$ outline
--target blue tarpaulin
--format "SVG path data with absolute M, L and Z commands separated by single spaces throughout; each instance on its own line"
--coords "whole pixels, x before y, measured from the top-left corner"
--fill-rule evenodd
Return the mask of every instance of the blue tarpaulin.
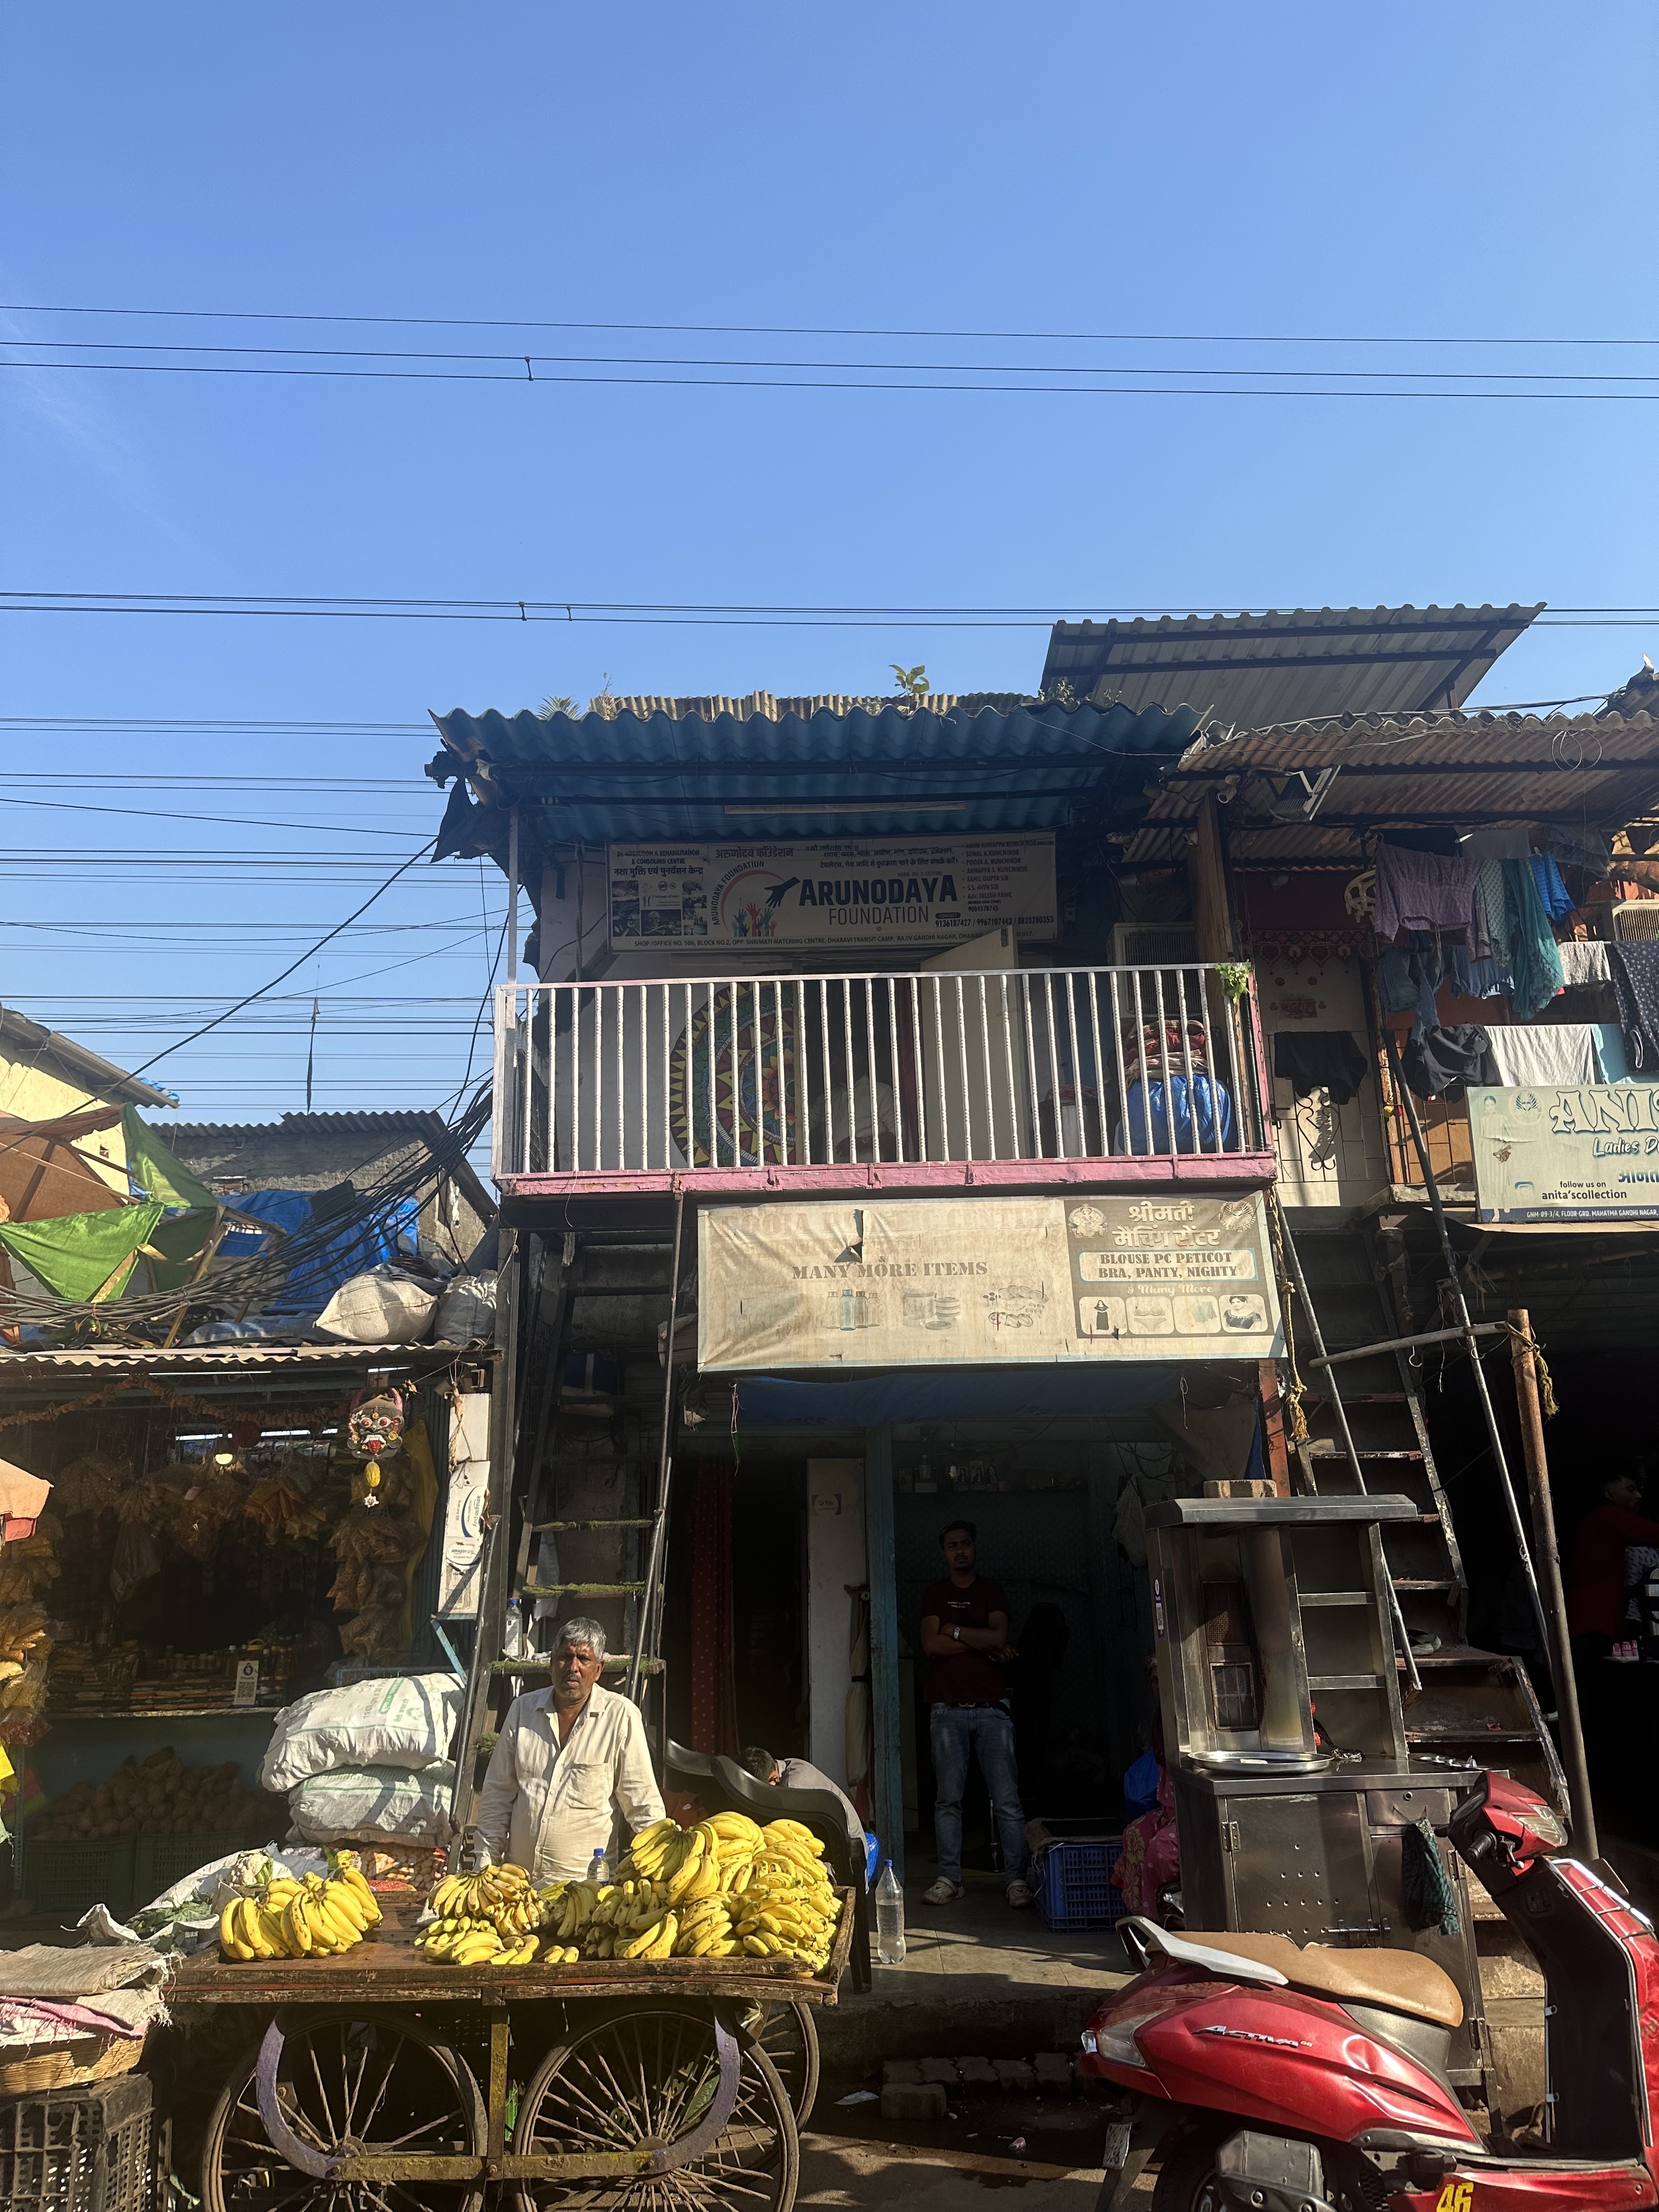
M 737 1420 L 740 1430 L 809 1426 L 845 1429 L 927 1419 L 1031 1419 L 1128 1413 L 1173 1397 L 1179 1389 L 1180 1368 L 1164 1364 L 1103 1361 L 1097 1363 L 997 1368 L 972 1367 L 922 1368 L 811 1380 L 745 1375 L 736 1384 Z
M 264 1302 L 264 1313 L 315 1316 L 339 1286 L 352 1277 L 397 1255 L 399 1248 L 410 1254 L 415 1249 L 419 1213 L 419 1198 L 399 1199 L 385 1219 L 367 1225 L 356 1221 L 344 1221 L 328 1243 L 300 1261 L 279 1291 Z M 309 1192 L 275 1189 L 238 1194 L 232 1202 L 236 1211 L 268 1222 L 287 1232 L 291 1241 L 309 1237 L 316 1227 Z M 256 1255 L 265 1241 L 253 1230 L 233 1230 L 222 1240 L 220 1253 L 228 1257 L 241 1258 Z

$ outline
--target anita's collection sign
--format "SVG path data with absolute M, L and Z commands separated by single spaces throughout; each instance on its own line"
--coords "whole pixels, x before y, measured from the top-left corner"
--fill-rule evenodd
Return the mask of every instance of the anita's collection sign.
M 1637 1084 L 1514 1089 L 1470 1088 L 1468 1094 L 1479 1220 L 1495 1223 L 1644 1220 L 1659 1218 L 1659 1085 Z
M 699 1213 L 699 1365 L 706 1370 L 817 1367 L 1276 1357 L 1283 1345 L 1261 1196 L 1186 1200 L 1091 1195 L 1071 1198 L 908 1200 L 860 1205 L 710 1206 Z
M 1055 936 L 1057 925 L 1053 836 L 1044 833 L 1022 836 L 753 844 L 717 843 L 614 847 L 607 848 L 611 945 L 628 950 L 646 940 L 696 949 L 742 944 L 820 949 L 944 946 L 1007 925 L 1020 937 L 1040 941 Z

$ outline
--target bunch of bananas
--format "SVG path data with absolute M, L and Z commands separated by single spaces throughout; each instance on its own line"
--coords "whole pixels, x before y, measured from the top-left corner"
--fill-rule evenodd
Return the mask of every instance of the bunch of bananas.
M 343 1862 L 337 1872 L 326 1879 L 313 1874 L 300 1879 L 284 1875 L 270 1881 L 257 1895 L 232 1898 L 222 1911 L 219 1932 L 222 1956 L 234 1960 L 330 1955 L 350 1950 L 381 1918 L 380 1907 L 356 1864 Z
M 678 1930 L 677 1915 L 670 1909 L 663 1886 L 628 1877 L 613 1883 L 571 1882 L 564 1887 L 550 1921 L 555 1942 L 575 1943 L 568 1956 L 591 1959 L 664 1957 L 670 1956 Z
M 522 1908 L 536 1906 L 535 1915 L 516 1931 L 522 1935 L 543 1925 L 540 1899 L 525 1868 L 506 1862 L 471 1875 L 451 1875 L 438 1883 L 430 1896 L 430 1909 L 438 1918 L 461 1917 L 495 1922 L 498 1915 L 516 1913 Z
M 474 1917 L 452 1916 L 428 1923 L 415 1938 L 415 1946 L 429 1960 L 444 1964 L 524 1966 L 532 1963 L 540 1954 L 545 1965 L 575 1961 L 579 1954 L 552 1944 L 544 1950 L 538 1933 L 515 1931 L 504 1933 L 499 1922 Z
M 820 1972 L 827 1963 L 841 1905 L 821 1862 L 823 1844 L 800 1823 L 781 1819 L 766 1825 L 763 1841 L 732 1905 L 733 1934 L 749 1955 L 790 1957 Z

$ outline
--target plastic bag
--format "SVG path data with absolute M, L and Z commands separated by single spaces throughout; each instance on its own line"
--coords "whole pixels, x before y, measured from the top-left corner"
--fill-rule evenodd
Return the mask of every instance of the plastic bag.
M 147 1523 L 131 1521 L 124 1523 L 118 1536 L 111 1566 L 109 1582 L 110 1594 L 118 1606 L 125 1602 L 144 1583 L 159 1573 L 161 1561 Z
M 1160 1774 L 1159 1765 L 1153 1753 L 1148 1749 L 1125 1772 L 1123 1778 L 1123 1794 L 1126 1808 L 1129 1817 L 1135 1817 L 1152 1810 L 1158 1804 Z
M 295 1833 L 310 1843 L 325 1844 L 369 1834 L 385 1834 L 431 1844 L 445 1839 L 449 1832 L 455 1771 L 452 1763 L 443 1760 L 419 1772 L 399 1769 L 351 1769 L 313 1776 L 291 1794 L 290 1811 Z
M 385 1678 L 314 1692 L 299 1699 L 277 1714 L 259 1779 L 265 1789 L 285 1793 L 312 1776 L 341 1769 L 376 1767 L 415 1770 L 426 1768 L 447 1755 L 459 1720 L 463 1684 L 455 1674 L 434 1674 Z

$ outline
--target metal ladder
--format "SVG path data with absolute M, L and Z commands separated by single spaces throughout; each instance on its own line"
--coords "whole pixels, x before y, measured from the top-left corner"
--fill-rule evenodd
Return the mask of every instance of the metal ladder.
M 624 1227 L 579 1229 L 542 1237 L 522 1358 L 508 1358 L 498 1384 L 514 1397 L 495 1435 L 513 1460 L 511 1476 L 493 1490 L 505 1502 L 485 1534 L 477 1630 L 467 1674 L 455 1786 L 454 1823 L 463 1832 L 474 1814 L 482 1753 L 515 1694 L 548 1679 L 551 1662 L 538 1650 L 537 1604 L 550 1601 L 545 1633 L 587 1600 L 622 1619 L 605 1662 L 606 1686 L 621 1687 L 647 1712 L 654 1689 L 658 1745 L 666 1741 L 665 1666 L 660 1653 L 678 1376 L 674 1355 L 684 1217 L 684 1199 L 676 1197 L 671 1235 Z M 625 1398 L 592 1394 L 570 1382 L 570 1363 L 597 1346 L 639 1350 L 632 1340 L 586 1329 L 579 1343 L 574 1326 L 577 1305 L 623 1298 L 665 1299 L 668 1310 L 660 1406 L 651 1409 L 656 1450 L 616 1449 L 631 1410 Z M 583 1553 L 619 1547 L 627 1553 L 611 1571 L 584 1569 Z M 593 1510 L 593 1490 L 606 1486 L 622 1493 Z M 579 1448 L 599 1441 L 612 1445 L 607 1453 Z M 560 1553 L 576 1557 L 568 1570 Z
M 1450 1508 L 1436 1463 L 1409 1349 L 1398 1348 L 1385 1270 L 1370 1231 L 1303 1237 L 1298 1245 L 1279 1217 L 1297 1300 L 1299 1362 L 1307 1386 L 1308 1442 L 1292 1445 L 1301 1488 L 1316 1495 L 1353 1494 L 1358 1488 L 1405 1495 L 1419 1506 L 1417 1523 L 1384 1524 L 1383 1547 L 1410 1652 L 1397 1662 L 1405 1678 L 1407 1741 L 1415 1760 L 1498 1763 L 1565 1811 L 1568 1794 L 1562 1767 L 1525 1666 L 1516 1655 L 1483 1650 L 1468 1641 L 1468 1586 Z M 1304 1346 L 1310 1334 L 1324 1354 L 1310 1359 Z

